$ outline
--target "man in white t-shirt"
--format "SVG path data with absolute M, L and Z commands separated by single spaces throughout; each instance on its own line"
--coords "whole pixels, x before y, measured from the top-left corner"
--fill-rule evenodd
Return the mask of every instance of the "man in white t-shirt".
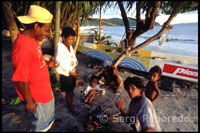
M 78 72 L 77 68 L 78 62 L 75 54 L 73 50 L 72 44 L 76 35 L 75 31 L 70 27 L 67 27 L 63 28 L 61 36 L 62 36 L 62 41 L 59 42 L 58 45 L 55 57 L 55 61 L 59 64 L 58 67 L 55 68 L 55 70 L 59 75 L 60 73 L 61 89 L 61 90 L 66 92 L 66 100 L 69 106 L 70 111 L 74 114 L 75 113 L 72 102 L 73 92 L 74 89 L 76 85 L 76 77 L 78 76 Z

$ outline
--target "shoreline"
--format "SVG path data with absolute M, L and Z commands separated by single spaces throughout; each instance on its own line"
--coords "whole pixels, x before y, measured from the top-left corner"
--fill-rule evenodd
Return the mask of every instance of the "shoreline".
M 197 52 L 198 46 L 198 31 L 195 29 L 198 29 L 198 26 L 188 28 L 187 23 L 183 25 L 182 24 L 174 25 L 174 29 L 170 30 L 169 33 L 167 32 L 165 33 L 166 35 L 169 34 L 169 42 L 166 42 L 161 45 L 161 47 L 158 43 L 158 40 L 153 41 L 151 44 L 143 48 L 142 50 L 146 50 L 150 51 L 161 52 L 172 54 L 183 55 L 195 57 L 198 57 L 198 50 Z M 101 28 L 109 29 L 107 30 L 102 32 L 102 35 L 106 34 L 107 35 L 112 35 L 112 37 L 109 41 L 114 42 L 120 45 L 120 39 L 121 41 L 125 31 L 124 26 L 119 26 L 115 28 L 114 26 L 107 26 Z M 157 26 L 155 26 L 153 30 L 150 30 L 139 37 L 138 37 L 136 41 L 136 45 L 141 43 L 145 41 L 149 38 L 156 34 L 157 32 L 161 27 Z M 194 29 L 194 32 L 191 34 L 187 34 L 193 31 L 188 29 Z M 194 26 L 191 24 L 189 24 L 189 26 Z M 191 48 L 192 46 L 192 50 Z
M 50 131 L 74 131 L 78 132 L 85 131 L 90 131 L 87 129 L 85 124 L 88 123 L 88 117 L 92 111 L 94 111 L 99 104 L 103 110 L 110 106 L 110 108 L 107 112 L 107 115 L 111 115 L 119 112 L 115 106 L 115 103 L 118 98 L 125 98 L 126 103 L 125 109 L 129 108 L 128 107 L 128 103 L 130 99 L 127 94 L 123 87 L 121 87 L 121 94 L 118 96 L 115 95 L 113 90 L 107 88 L 104 96 L 98 96 L 98 101 L 94 101 L 94 105 L 89 105 L 84 103 L 83 100 L 84 97 L 83 92 L 87 85 L 89 80 L 90 76 L 100 70 L 98 69 L 91 69 L 87 67 L 87 66 L 94 61 L 88 56 L 81 53 L 77 53 L 77 58 L 79 62 L 78 68 L 80 72 L 80 80 L 77 87 L 74 91 L 74 102 L 73 102 L 75 110 L 80 113 L 77 117 L 73 116 L 69 111 L 65 100 L 65 96 L 61 95 L 61 90 L 54 91 L 55 103 L 55 118 L 59 118 L 62 119 L 62 123 L 57 127 L 56 127 Z M 161 92 L 161 96 L 155 102 L 155 108 L 157 115 L 160 119 L 160 125 L 163 131 L 198 131 L 198 84 L 188 82 L 181 80 L 173 80 L 172 87 L 173 91 L 165 90 L 167 89 L 160 88 Z M 31 122 L 31 114 L 27 112 L 25 107 L 23 103 L 15 105 L 11 105 L 9 104 L 12 98 L 16 97 L 17 95 L 15 91 L 14 84 L 11 80 L 13 71 L 12 69 L 11 56 L 11 44 L 9 40 L 2 39 L 2 131 L 32 131 Z M 106 128 L 110 131 L 118 132 L 127 131 L 131 131 L 131 127 L 123 122 L 121 121 L 117 121 L 109 120 L 106 124 Z M 146 84 L 148 80 L 145 76 L 145 74 L 137 72 L 133 73 L 126 69 L 122 68 L 118 70 L 123 80 L 130 76 L 137 76 L 143 79 L 145 84 Z M 160 86 L 166 79 L 162 79 L 159 83 Z M 3 99 L 5 100 L 3 103 Z

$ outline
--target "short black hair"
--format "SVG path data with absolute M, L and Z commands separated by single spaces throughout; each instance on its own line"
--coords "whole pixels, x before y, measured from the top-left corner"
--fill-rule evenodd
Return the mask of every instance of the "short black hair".
M 160 74 L 158 75 L 161 76 L 162 75 L 162 71 L 160 67 L 156 65 L 150 69 L 149 72 L 150 73 L 156 72 Z
M 137 77 L 130 77 L 126 78 L 126 80 L 124 82 L 124 87 L 127 91 L 129 85 L 132 84 L 133 84 L 140 89 L 144 90 L 142 89 L 144 89 L 144 84 L 141 78 Z
M 41 27 L 46 23 L 42 23 L 36 22 L 35 23 L 27 24 L 22 24 L 24 25 L 26 29 L 33 29 L 35 24 L 37 24 Z
M 97 83 L 99 84 L 99 80 L 98 76 L 93 75 L 90 80 L 90 84 L 94 79 L 97 79 Z
M 62 32 L 61 36 L 66 38 L 67 37 L 72 36 L 76 36 L 76 32 L 70 27 L 64 27 L 62 31 Z

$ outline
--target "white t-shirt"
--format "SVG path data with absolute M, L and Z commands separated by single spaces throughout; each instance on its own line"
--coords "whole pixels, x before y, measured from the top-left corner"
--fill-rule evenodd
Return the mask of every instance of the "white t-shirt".
M 129 107 L 129 112 L 128 110 L 129 116 L 133 117 L 136 121 L 135 120 L 135 124 L 137 131 L 138 132 L 139 132 L 147 128 L 147 127 L 149 128 L 153 128 L 155 132 L 156 131 L 162 131 L 159 124 L 156 113 L 154 107 L 152 103 L 149 99 L 144 96 L 142 96 L 142 98 L 136 103 L 135 104 L 133 100 L 132 99 L 130 104 Z M 133 123 L 134 125 L 134 122 Z
M 88 86 L 85 90 L 84 93 L 86 97 L 87 93 L 88 95 L 89 93 L 92 89 L 96 90 L 97 91 L 103 91 L 105 90 L 101 88 L 97 85 L 93 88 L 89 85 Z M 104 93 L 105 92 L 103 92 L 103 93 Z
M 70 52 L 67 48 L 62 42 L 61 40 L 58 44 L 55 58 L 55 61 L 59 63 L 59 66 L 57 67 L 55 67 L 55 72 L 57 72 L 59 74 L 66 75 L 64 76 L 69 76 L 69 72 L 72 71 L 74 71 L 76 66 L 78 65 L 78 63 L 77 59 L 73 50 L 73 48 L 74 47 L 70 46 Z

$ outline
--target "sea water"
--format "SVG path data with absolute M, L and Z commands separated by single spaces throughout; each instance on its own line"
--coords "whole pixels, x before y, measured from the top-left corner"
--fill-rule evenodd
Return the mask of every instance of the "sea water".
M 147 50 L 151 51 L 167 53 L 174 54 L 190 56 L 198 57 L 198 23 L 188 23 L 184 24 L 180 24 L 172 25 L 173 27 L 174 28 L 169 30 L 164 33 L 166 35 L 169 40 L 168 42 L 165 42 L 160 45 L 159 44 L 158 40 L 156 40 L 152 42 L 148 45 L 145 47 L 141 49 L 143 50 Z M 123 26 L 102 26 L 102 31 L 103 29 L 102 36 L 104 35 L 104 34 L 113 36 L 111 37 L 113 38 L 109 39 L 110 42 L 114 42 L 119 45 L 120 41 L 121 40 L 125 38 L 125 27 Z M 162 26 L 154 26 L 154 28 L 145 33 L 141 35 L 137 38 L 135 46 L 139 45 L 140 44 L 156 34 L 161 30 Z

